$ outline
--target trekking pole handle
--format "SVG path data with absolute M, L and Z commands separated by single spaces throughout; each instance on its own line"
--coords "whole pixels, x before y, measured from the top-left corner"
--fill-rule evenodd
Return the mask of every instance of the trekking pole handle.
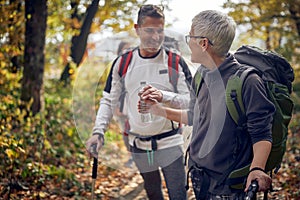
M 256 198 L 256 194 L 258 191 L 259 186 L 257 180 L 253 180 L 250 185 L 246 194 L 245 199 L 246 200 L 255 200 Z
M 98 161 L 98 154 L 96 149 L 97 147 L 97 145 L 92 145 L 92 151 L 91 153 L 93 157 L 93 161 L 92 174 L 92 179 L 96 179 L 97 175 Z

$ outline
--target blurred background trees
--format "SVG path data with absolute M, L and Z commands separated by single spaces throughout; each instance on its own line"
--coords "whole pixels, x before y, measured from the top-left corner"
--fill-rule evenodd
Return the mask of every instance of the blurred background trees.
M 71 60 L 77 67 L 81 62 L 86 50 L 88 33 L 97 32 L 108 29 L 114 32 L 125 31 L 132 28 L 133 20 L 132 16 L 144 1 L 119 1 L 115 0 L 109 1 L 103 1 L 95 0 L 91 1 L 87 0 L 74 0 L 66 1 L 54 0 L 41 2 L 16 0 L 1 0 L 1 30 L 0 34 L 1 44 L 1 67 L 14 73 L 24 67 L 23 86 L 22 99 L 29 103 L 31 98 L 33 98 L 32 112 L 37 113 L 40 108 L 38 97 L 33 94 L 39 95 L 40 86 L 37 86 L 42 84 L 42 80 L 37 81 L 40 83 L 30 83 L 27 79 L 31 71 L 31 79 L 38 78 L 34 73 L 39 73 L 51 65 L 63 65 L 63 67 L 60 80 L 69 81 L 71 74 L 75 72 L 70 65 Z M 45 7 L 37 7 L 42 2 Z M 41 63 L 34 63 L 34 60 L 39 60 Z M 45 20 L 47 20 L 47 32 L 46 27 Z M 29 86 L 33 89 L 28 90 Z M 43 77 L 42 73 L 39 79 Z M 33 93 L 34 87 L 36 91 Z M 43 60 L 45 55 L 45 61 Z
M 240 39 L 242 43 L 248 43 L 261 46 L 267 49 L 276 51 L 292 62 L 299 63 L 300 59 L 300 0 L 271 0 L 263 1 L 255 0 L 243 1 L 227 0 L 223 7 L 229 9 L 229 13 L 240 26 L 240 33 L 241 31 Z
M 2 66 L 4 66 L 12 72 L 17 72 L 24 64 L 26 56 L 26 48 L 33 50 L 28 45 L 37 45 L 34 43 L 45 43 L 46 50 L 41 45 L 39 50 L 32 52 L 30 57 L 36 56 L 36 60 L 41 59 L 40 70 L 32 70 L 30 72 L 47 70 L 51 66 L 59 66 L 56 70 L 61 70 L 60 79 L 68 83 L 70 80 L 70 76 L 74 73 L 86 54 L 87 40 L 90 33 L 105 31 L 117 32 L 131 30 L 134 22 L 133 16 L 140 5 L 146 1 L 124 1 L 76 0 L 62 1 L 56 0 L 48 1 L 44 11 L 36 10 L 37 15 L 25 14 L 25 4 L 32 6 L 37 6 L 34 1 L 13 0 L 7 1 L 1 0 L 1 48 Z M 239 34 L 237 46 L 244 43 L 256 45 L 265 48 L 276 51 L 284 56 L 297 68 L 296 64 L 299 63 L 300 46 L 299 42 L 300 34 L 300 0 L 269 0 L 264 2 L 256 0 L 242 1 L 228 0 L 224 2 L 224 7 L 235 20 L 239 26 Z M 27 87 L 31 87 L 26 82 L 28 83 L 26 70 L 36 66 L 27 62 L 23 72 L 24 74 L 22 100 L 28 102 L 34 95 L 33 91 L 29 92 Z M 40 108 L 38 97 L 39 94 L 35 92 L 37 96 L 33 98 L 32 112 L 37 113 Z M 42 21 L 38 17 L 47 15 L 47 28 L 42 26 Z M 32 18 L 38 18 L 31 23 L 34 28 L 26 27 Z M 40 36 L 36 35 L 42 32 L 38 29 L 45 29 L 45 34 Z M 36 84 L 36 92 L 40 90 L 37 85 L 42 84 L 42 79 Z M 167 6 L 168 0 L 162 2 Z M 45 55 L 45 61 L 43 57 L 37 54 Z M 38 12 L 46 14 L 41 16 Z M 37 76 L 30 75 L 32 78 Z M 31 34 L 26 37 L 25 34 Z M 28 42 L 26 47 L 26 38 Z
M 72 29 L 76 30 L 79 33 L 72 36 L 71 43 L 70 56 L 73 62 L 78 66 L 81 62 L 87 45 L 88 33 L 101 30 L 101 25 L 103 29 L 111 27 L 115 32 L 127 30 L 132 28 L 133 20 L 131 17 L 136 9 L 140 4 L 136 1 L 105 1 L 101 8 L 98 10 L 101 12 L 97 12 L 100 0 L 93 0 L 86 10 L 84 17 L 82 17 L 82 13 L 80 13 L 80 1 L 71 1 L 72 14 L 71 15 L 71 21 L 73 22 Z M 60 80 L 67 82 L 70 78 L 70 62 L 67 63 L 61 75 Z M 96 22 L 93 25 L 93 21 Z

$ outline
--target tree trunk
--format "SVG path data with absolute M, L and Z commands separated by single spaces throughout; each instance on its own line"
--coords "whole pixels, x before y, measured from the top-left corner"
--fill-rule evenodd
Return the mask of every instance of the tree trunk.
M 24 62 L 24 67 L 22 83 L 21 100 L 27 103 L 32 102 L 31 106 L 31 110 L 34 115 L 40 111 L 41 107 L 41 91 L 43 83 L 44 63 L 44 56 L 45 40 L 47 13 L 47 0 L 25 0 L 25 16 L 26 22 L 25 39 Z
M 78 67 L 81 62 L 87 45 L 87 41 L 93 19 L 98 9 L 98 5 L 100 0 L 93 0 L 91 4 L 88 8 L 87 10 L 87 14 L 85 18 L 82 26 L 80 30 L 80 34 L 77 36 L 73 36 L 72 40 L 71 51 L 71 57 L 75 64 L 76 63 Z M 63 81 L 67 82 L 68 81 L 70 76 L 69 72 L 69 68 L 70 66 L 68 62 L 61 75 L 61 76 L 60 80 Z
M 291 5 L 289 8 L 289 10 L 291 14 L 292 18 L 295 22 L 298 35 L 300 38 L 300 13 L 299 11 L 300 7 L 300 3 L 299 3 L 295 5 Z

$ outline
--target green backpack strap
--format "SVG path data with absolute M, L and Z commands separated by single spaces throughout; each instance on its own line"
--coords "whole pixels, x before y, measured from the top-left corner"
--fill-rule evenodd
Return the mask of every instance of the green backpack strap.
M 239 122 L 242 116 L 244 116 L 245 112 L 243 103 L 242 98 L 242 89 L 244 80 L 245 80 L 249 73 L 256 71 L 255 68 L 251 67 L 240 67 L 242 68 L 238 69 L 236 73 L 230 77 L 228 81 L 226 86 L 225 97 L 227 107 L 230 114 L 230 115 L 237 125 L 244 122 Z
M 202 81 L 202 73 L 201 75 L 200 71 L 197 70 L 194 76 L 193 81 L 195 91 L 195 95 L 198 96 Z
M 225 96 L 227 108 L 230 115 L 237 125 L 238 135 L 237 135 L 239 142 L 243 142 L 242 141 L 244 137 L 242 133 L 246 126 L 246 117 L 243 103 L 242 98 L 242 90 L 243 84 L 247 76 L 251 73 L 256 71 L 255 68 L 247 66 L 243 66 L 237 70 L 236 73 L 231 76 L 228 81 L 226 87 Z M 232 187 L 230 188 L 242 189 L 243 185 L 243 181 L 247 176 L 250 165 L 248 165 L 242 168 L 234 170 L 237 164 L 243 155 L 239 154 L 234 163 L 224 172 L 222 177 L 217 181 L 222 184 L 224 181 Z

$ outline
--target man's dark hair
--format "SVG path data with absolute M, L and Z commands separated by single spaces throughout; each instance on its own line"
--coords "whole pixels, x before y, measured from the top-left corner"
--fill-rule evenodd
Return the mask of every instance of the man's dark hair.
M 144 19 L 147 17 L 162 18 L 164 19 L 165 17 L 163 11 L 164 10 L 163 6 L 159 6 L 150 4 L 145 5 L 141 6 L 140 11 L 139 9 L 138 15 L 137 24 L 140 25 L 142 24 Z

